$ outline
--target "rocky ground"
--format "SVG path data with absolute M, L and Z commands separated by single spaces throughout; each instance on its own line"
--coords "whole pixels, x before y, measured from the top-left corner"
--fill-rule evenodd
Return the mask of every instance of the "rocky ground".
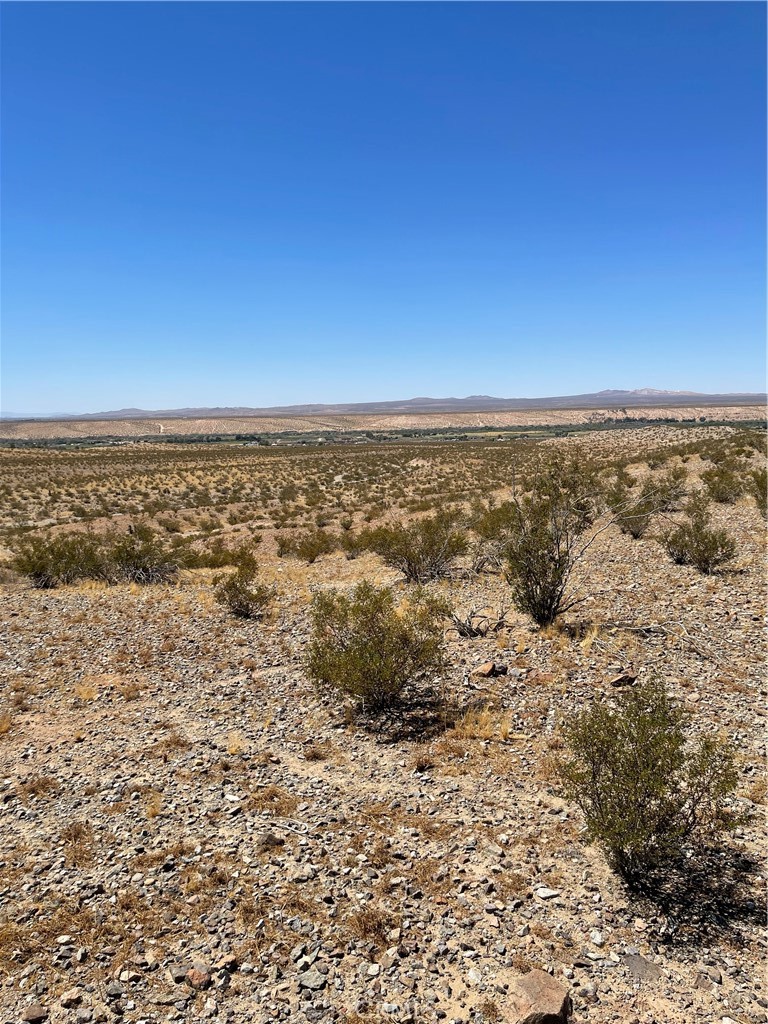
M 462 572 L 435 587 L 463 612 L 488 607 L 507 619 L 500 631 L 470 641 L 448 632 L 450 671 L 420 689 L 408 714 L 375 724 L 312 688 L 301 669 L 311 591 L 329 585 L 348 587 L 362 578 L 408 590 L 373 554 L 349 561 L 334 553 L 309 566 L 278 558 L 264 545 L 262 573 L 278 589 L 271 617 L 264 623 L 235 621 L 211 600 L 211 571 L 186 572 L 175 585 L 144 588 L 90 584 L 42 592 L 9 575 L 2 587 L 0 638 L 6 684 L 0 718 L 0 1015 L 1 1021 L 198 1021 L 490 1022 L 522 1020 L 532 1005 L 559 1014 L 569 994 L 575 1022 L 657 1024 L 691 1021 L 749 1024 L 766 1019 L 763 829 L 765 732 L 763 524 L 750 498 L 714 511 L 739 542 L 738 557 L 729 569 L 711 578 L 672 564 L 654 537 L 635 542 L 611 527 L 593 545 L 576 586 L 587 599 L 558 628 L 541 632 L 509 607 L 508 589 L 500 577 Z M 581 814 L 557 795 L 552 768 L 562 715 L 613 689 L 617 676 L 659 672 L 691 713 L 695 730 L 727 734 L 737 750 L 740 778 L 735 808 L 754 812 L 723 852 L 652 897 L 628 891 L 584 838 Z M 473 671 L 487 661 L 507 665 L 507 675 L 486 678 Z

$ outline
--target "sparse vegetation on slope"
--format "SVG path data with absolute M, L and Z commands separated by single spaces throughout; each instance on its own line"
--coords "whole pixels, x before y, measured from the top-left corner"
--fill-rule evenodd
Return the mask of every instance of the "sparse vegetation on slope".
M 726 813 L 725 802 L 736 791 L 737 773 L 731 749 L 710 734 L 694 741 L 688 734 L 688 717 L 671 699 L 661 679 L 650 679 L 621 693 L 615 707 L 600 699 L 565 723 L 563 730 L 572 757 L 561 760 L 558 772 L 568 798 L 577 802 L 585 816 L 589 837 L 604 848 L 613 867 L 633 881 L 661 863 L 683 855 L 687 844 L 700 843 L 733 826 L 733 818 Z
M 358 702 L 368 710 L 377 711 L 399 703 L 407 686 L 429 672 L 436 672 L 442 664 L 442 639 L 438 621 L 446 610 L 424 595 L 419 595 L 405 608 L 397 610 L 391 591 L 363 582 L 358 585 L 350 596 L 331 591 L 315 594 L 312 606 L 312 636 L 307 648 L 306 664 L 309 675 L 319 686 L 334 689 Z
M 0 967 L 0 1006 L 8 1020 L 20 1020 L 39 1001 L 50 1018 L 154 1020 L 158 1017 L 315 1024 L 322 1018 L 366 1022 L 518 1020 L 521 977 L 573 1001 L 578 1024 L 731 1019 L 756 1024 L 764 1017 L 763 819 L 743 812 L 764 807 L 764 522 L 753 493 L 707 507 L 708 529 L 727 532 L 739 553 L 733 571 L 700 575 L 666 557 L 664 535 L 687 521 L 680 492 L 703 494 L 702 473 L 732 457 L 746 482 L 765 472 L 764 434 L 755 431 L 697 426 L 606 432 L 547 440 L 378 444 L 320 447 L 135 446 L 87 451 L 0 451 L 0 541 L 8 553 L 33 540 L 44 553 L 55 538 L 93 535 L 99 562 L 103 539 L 118 536 L 139 569 L 146 539 L 127 531 L 130 523 L 147 524 L 166 559 L 180 567 L 170 587 L 60 574 L 57 588 L 40 590 L 6 564 L 1 573 L 0 645 L 8 684 L 0 690 Z M 649 865 L 628 887 L 587 833 L 580 803 L 559 797 L 558 760 L 578 760 L 560 726 L 596 706 L 620 712 L 623 695 L 655 675 L 665 679 L 670 714 L 684 713 L 683 765 L 667 805 L 683 809 L 701 780 L 713 779 L 679 859 L 654 837 L 638 858 Z M 517 528 L 516 497 L 557 496 L 572 486 L 557 472 L 543 488 L 536 475 L 564 459 L 597 470 L 594 512 L 554 623 L 541 627 L 514 605 L 502 569 Z M 424 586 L 415 585 L 364 542 L 381 524 L 427 521 L 449 506 L 460 512 L 453 528 L 469 546 Z M 600 505 L 600 492 L 621 476 L 633 499 L 670 481 L 678 488 L 635 543 Z M 605 832 L 623 851 L 628 820 L 645 827 L 655 804 L 637 799 L 661 759 L 644 761 L 626 784 L 622 819 Z M 314 559 L 277 557 L 319 530 L 336 546 Z M 699 756 L 716 723 L 733 752 L 737 789 L 731 794 L 726 747 Z M 331 621 L 357 627 L 313 632 L 313 594 L 326 599 Z M 328 683 L 316 685 L 305 660 L 313 643 Z M 353 616 L 361 582 L 369 587 L 368 611 Z M 419 607 L 420 628 L 402 640 Z M 630 843 L 629 875 L 638 860 Z
M 668 552 L 675 562 L 682 565 L 692 565 L 702 573 L 711 574 L 734 557 L 736 550 L 735 544 L 726 531 L 712 528 L 709 513 L 709 502 L 706 496 L 700 493 L 690 499 L 685 509 L 687 518 L 685 522 L 668 533 L 664 542 Z

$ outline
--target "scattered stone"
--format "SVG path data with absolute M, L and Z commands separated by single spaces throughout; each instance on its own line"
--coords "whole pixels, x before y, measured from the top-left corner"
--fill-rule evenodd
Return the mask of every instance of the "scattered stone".
M 507 675 L 508 667 L 506 664 L 499 664 L 492 661 L 488 661 L 475 668 L 471 674 L 478 678 L 490 678 Z
M 517 1015 L 516 1024 L 568 1024 L 572 1011 L 572 1003 L 568 989 L 542 970 L 535 968 L 526 974 L 513 979 L 509 986 L 509 993 Z
M 535 891 L 536 897 L 544 901 L 550 900 L 560 896 L 562 891 L 543 886 L 539 886 Z
M 723 1021 L 758 1024 L 768 1005 L 759 972 L 768 935 L 759 928 L 765 872 L 750 865 L 763 843 L 759 819 L 738 825 L 744 891 L 723 909 L 715 870 L 707 881 L 711 906 L 679 907 L 670 917 L 625 887 L 597 849 L 587 847 L 578 810 L 557 797 L 540 768 L 558 743 L 557 722 L 602 690 L 607 698 L 630 683 L 626 640 L 636 642 L 638 669 L 664 672 L 676 701 L 688 705 L 697 734 L 721 724 L 739 753 L 741 802 L 760 803 L 764 747 L 760 711 L 768 690 L 759 675 L 763 602 L 760 517 L 750 496 L 732 506 L 712 505 L 712 514 L 739 542 L 738 572 L 705 578 L 660 556 L 658 545 L 636 545 L 611 527 L 585 558 L 597 635 L 583 637 L 577 619 L 556 635 L 536 630 L 514 609 L 499 639 L 445 639 L 449 665 L 434 692 L 491 711 L 501 730 L 464 736 L 422 719 L 430 679 L 414 680 L 415 701 L 373 719 L 364 709 L 346 714 L 337 697 L 310 687 L 300 661 L 310 632 L 306 594 L 317 586 L 351 586 L 363 577 L 395 578 L 370 554 L 348 563 L 339 552 L 307 567 L 274 556 L 268 506 L 288 480 L 276 478 L 266 499 L 261 556 L 269 583 L 279 581 L 269 628 L 233 619 L 198 594 L 209 589 L 209 575 L 170 588 L 60 587 L 48 594 L 0 580 L 0 644 L 20 706 L 2 740 L 0 849 L 25 851 L 0 863 L 0 905 L 31 954 L 10 959 L 0 980 L 0 1024 L 14 1024 L 33 1001 L 50 1008 L 39 1024 L 177 1024 L 183 1020 L 232 1024 L 338 1024 L 341 1017 L 406 1024 L 480 1024 L 481 1008 L 511 1024 L 537 1013 L 561 1022 L 562 1006 L 535 1008 L 521 1001 L 520 972 L 535 964 L 572 994 L 579 1024 Z M 505 608 L 510 594 L 503 577 L 456 574 L 441 585 L 456 607 Z M 481 655 L 493 652 L 510 661 L 504 680 L 476 675 L 463 685 Z M 177 516 L 177 484 L 168 477 L 169 520 Z M 189 516 L 190 539 L 203 550 L 208 540 Z M 93 916 L 93 930 L 68 910 L 79 906 Z M 686 470 L 695 488 L 700 460 L 694 455 Z M 334 458 L 306 450 L 296 462 Z M 223 477 L 215 501 L 230 497 Z M 237 523 L 231 541 L 252 527 Z M 239 471 L 226 460 L 233 487 Z M 643 627 L 666 622 L 663 634 Z
M 186 973 L 185 978 L 190 987 L 196 990 L 204 990 L 210 987 L 212 979 L 210 972 L 204 967 L 196 965 L 189 969 Z
M 298 979 L 299 987 L 315 991 L 319 991 L 325 988 L 328 979 L 319 970 L 312 968 L 299 975 Z
M 28 1024 L 39 1024 L 47 1019 L 48 1015 L 48 1010 L 38 1002 L 26 1007 L 22 1015 L 22 1020 Z
M 663 972 L 657 965 L 648 960 L 640 954 L 626 953 L 623 957 L 623 961 L 634 978 L 638 981 L 657 981 L 663 977 Z
M 609 685 L 616 688 L 633 685 L 637 679 L 637 674 L 632 672 L 622 672 L 609 680 Z
M 257 852 L 263 853 L 281 847 L 285 845 L 285 840 L 280 836 L 276 835 L 270 831 L 264 831 L 257 836 L 254 842 L 254 846 Z
M 63 993 L 60 999 L 61 1006 L 65 1008 L 72 1008 L 78 1005 L 82 1000 L 82 994 L 78 988 L 72 988 Z

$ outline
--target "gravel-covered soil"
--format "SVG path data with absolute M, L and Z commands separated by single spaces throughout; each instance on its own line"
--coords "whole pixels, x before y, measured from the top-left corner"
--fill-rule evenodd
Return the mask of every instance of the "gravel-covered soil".
M 265 622 L 236 621 L 213 601 L 211 570 L 185 571 L 173 585 L 148 587 L 84 584 L 39 592 L 8 572 L 1 585 L 0 652 L 4 680 L 0 718 L 0 1020 L 181 1021 L 516 1022 L 519 979 L 543 970 L 572 995 L 575 1022 L 664 1024 L 691 1021 L 751 1024 L 767 1017 L 764 834 L 765 778 L 764 523 L 750 497 L 733 504 L 713 506 L 715 520 L 737 539 L 739 553 L 727 569 L 710 577 L 672 563 L 657 539 L 661 525 L 637 542 L 610 526 L 591 547 L 574 586 L 583 600 L 558 627 L 541 631 L 509 606 L 509 589 L 501 577 L 458 571 L 432 588 L 461 610 L 492 608 L 507 624 L 489 636 L 468 640 L 446 632 L 450 666 L 442 679 L 420 681 L 405 712 L 375 722 L 309 685 L 302 666 L 313 589 L 372 580 L 405 596 L 409 588 L 373 554 L 349 561 L 337 552 L 309 565 L 277 558 L 269 530 L 259 551 L 263 578 L 277 588 L 272 612 Z M 690 712 L 695 732 L 720 733 L 734 744 L 740 773 L 734 809 L 754 812 L 716 857 L 691 867 L 655 896 L 630 892 L 585 838 L 580 813 L 557 795 L 552 767 L 563 716 L 600 696 L 616 694 L 611 679 L 656 672 Z M 507 665 L 507 675 L 483 679 L 472 671 L 488 660 Z

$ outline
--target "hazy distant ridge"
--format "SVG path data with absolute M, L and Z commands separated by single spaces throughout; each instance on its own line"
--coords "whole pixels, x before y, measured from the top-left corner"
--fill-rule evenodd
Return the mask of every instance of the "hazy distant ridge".
M 3 413 L 3 419 L 124 420 L 154 418 L 190 418 L 215 419 L 241 417 L 408 413 L 508 411 L 527 409 L 550 409 L 652 407 L 696 405 L 765 405 L 767 395 L 757 393 L 703 394 L 690 391 L 674 391 L 642 388 L 633 390 L 610 389 L 590 394 L 536 398 L 501 398 L 483 395 L 475 395 L 462 398 L 442 398 L 418 397 L 406 400 L 360 403 L 318 404 L 266 407 L 211 407 L 162 410 L 145 410 L 134 408 L 92 413 L 39 416 Z

